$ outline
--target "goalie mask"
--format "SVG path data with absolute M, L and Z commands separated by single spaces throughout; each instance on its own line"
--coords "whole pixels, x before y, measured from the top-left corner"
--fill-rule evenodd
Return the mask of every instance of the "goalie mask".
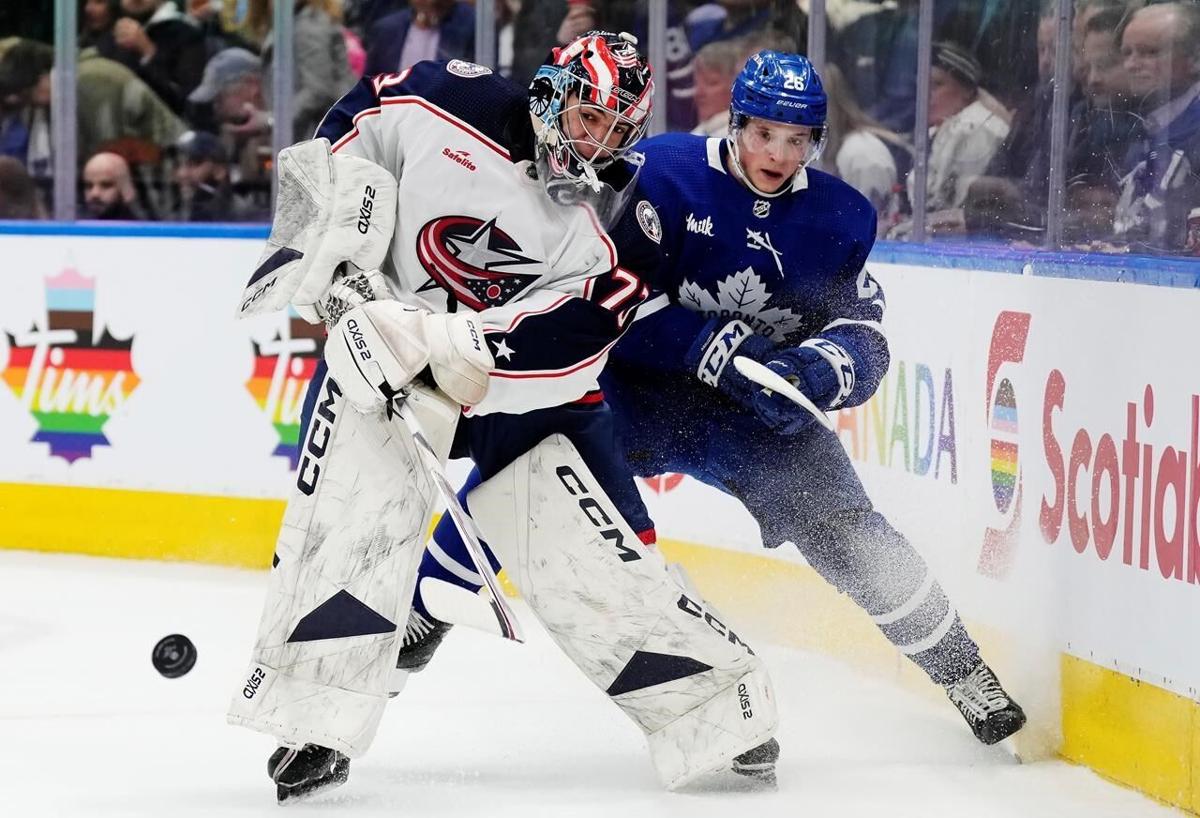
M 643 137 L 651 116 L 651 101 L 654 86 L 651 69 L 638 51 L 633 35 L 595 31 L 582 35 L 564 47 L 554 49 L 531 83 L 529 104 L 536 131 L 535 148 L 538 173 L 552 199 L 564 205 L 585 204 L 593 206 L 606 227 L 617 219 L 631 191 L 640 163 L 629 150 Z

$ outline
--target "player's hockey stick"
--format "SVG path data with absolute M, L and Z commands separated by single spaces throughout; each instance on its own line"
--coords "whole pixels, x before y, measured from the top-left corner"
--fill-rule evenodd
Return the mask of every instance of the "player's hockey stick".
M 792 401 L 811 414 L 822 426 L 831 431 L 836 431 L 835 426 L 828 416 L 797 388 L 784 378 L 764 365 L 744 356 L 734 356 L 733 363 L 738 372 L 751 381 L 780 394 Z

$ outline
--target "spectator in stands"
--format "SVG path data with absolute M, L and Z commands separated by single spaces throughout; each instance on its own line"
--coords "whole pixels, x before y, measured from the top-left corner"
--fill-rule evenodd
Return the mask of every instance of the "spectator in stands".
M 14 158 L 22 164 L 34 179 L 45 185 L 52 174 L 49 116 L 50 94 L 50 72 L 53 65 L 53 48 L 45 44 L 28 39 L 10 38 L 3 41 L 0 50 L 0 154 Z
M 210 109 L 205 115 L 197 114 L 194 119 L 202 121 L 211 120 L 214 130 L 219 128 L 225 132 L 241 136 L 250 135 L 257 136 L 270 134 L 271 120 L 265 100 L 261 59 L 248 50 L 232 48 L 218 53 L 206 65 L 202 82 L 189 96 L 188 101 L 194 106 Z
M 192 104 L 209 106 L 214 130 L 219 130 L 232 163 L 230 181 L 234 188 L 253 200 L 256 208 L 264 208 L 269 199 L 271 166 L 273 158 L 271 139 L 272 120 L 266 105 L 260 59 L 244 49 L 228 49 L 215 55 L 206 66 L 204 80 L 188 99 Z
M 130 70 L 117 62 L 105 59 L 90 50 L 81 54 L 77 65 L 78 155 L 83 158 L 97 153 L 119 140 L 128 143 L 131 151 L 138 152 L 149 162 L 156 160 L 161 151 L 172 144 L 187 127 L 149 87 Z
M 1145 118 L 1146 136 L 1133 146 L 1126 161 L 1115 223 L 1117 237 L 1148 249 L 1179 251 L 1185 246 L 1187 213 L 1200 203 L 1200 15 L 1200 7 L 1189 3 L 1164 3 L 1141 8 L 1132 15 L 1121 34 L 1121 50 L 1131 92 Z
M 1101 179 L 1106 186 L 1115 188 L 1124 170 L 1122 166 L 1132 144 L 1142 137 L 1142 117 L 1135 113 L 1130 84 L 1130 77 L 1123 64 L 1118 41 L 1118 31 L 1126 16 L 1124 8 L 1108 8 L 1090 15 L 1082 35 L 1080 73 L 1083 96 L 1072 108 L 1070 116 L 1070 133 L 1067 152 L 1067 180 L 1084 175 Z
M 791 37 L 799 42 L 803 42 L 806 29 L 803 23 L 804 17 L 797 4 L 791 0 L 780 2 L 773 0 L 721 0 L 699 6 L 687 18 L 686 24 L 688 41 L 693 52 L 697 52 L 710 42 L 747 37 L 773 29 Z
M 137 198 L 129 165 L 121 155 L 110 152 L 100 152 L 88 159 L 84 166 L 82 176 L 85 219 L 137 221 L 146 219 L 145 213 L 137 204 Z
M 221 0 L 186 0 L 185 13 L 187 18 L 201 33 L 204 40 L 206 57 L 210 59 L 217 53 L 228 48 L 242 48 L 256 53 L 259 49 L 259 45 L 250 41 L 228 25 L 223 18 L 221 13 L 223 6 Z M 87 0 L 92 3 L 98 0 Z
M 368 51 L 366 70 L 367 75 L 400 71 L 422 60 L 474 59 L 475 46 L 475 18 L 473 5 L 465 0 L 411 0 L 410 7 L 380 18 L 369 31 L 366 41 Z
M 742 43 L 736 40 L 725 40 L 711 43 L 705 46 L 696 54 L 692 64 L 695 109 L 699 123 L 691 133 L 714 137 L 723 137 L 728 134 L 732 84 L 744 64 L 744 49 Z
M 933 45 L 930 85 L 929 117 L 931 138 L 927 182 L 927 210 L 934 211 L 960 207 L 966 198 L 971 181 L 981 175 L 1009 132 L 1009 126 L 1003 117 L 980 100 L 980 64 L 969 51 L 956 43 L 941 41 Z M 910 174 L 908 180 L 908 197 L 913 198 L 914 175 Z
M 20 161 L 9 156 L 0 156 L 0 220 L 40 220 L 46 218 L 46 213 L 42 203 L 36 183 Z
M 335 0 L 296 0 L 294 16 L 293 95 L 293 140 L 310 139 L 326 111 L 353 86 L 357 78 L 350 69 L 340 17 L 340 10 Z M 270 29 L 274 11 L 274 0 L 250 0 L 248 22 L 252 32 L 267 30 L 262 49 L 263 85 L 269 107 L 274 65 L 274 39 Z
M 111 56 L 116 50 L 113 34 L 113 29 L 120 14 L 120 0 L 82 0 L 80 11 L 78 45 L 80 49 L 94 47 L 107 56 Z
M 132 69 L 175 113 L 183 113 L 186 97 L 200 83 L 208 56 L 203 34 L 194 21 L 184 15 L 173 0 L 120 0 L 125 16 L 116 21 L 113 31 L 117 54 L 111 55 Z
M 889 144 L 905 152 L 912 152 L 902 138 L 875 122 L 860 108 L 839 68 L 831 62 L 821 73 L 828 100 L 827 133 L 822 153 L 817 167 L 841 178 L 868 198 L 882 217 L 885 212 L 897 209 L 891 204 L 898 181 L 897 168 Z
M 246 204 L 235 197 L 230 180 L 228 156 L 219 138 L 208 132 L 189 131 L 182 136 L 175 146 L 176 163 L 175 178 L 180 194 L 179 208 L 175 215 L 178 220 L 192 222 L 211 222 L 240 221 L 246 218 Z
M 342 4 L 345 23 L 360 36 L 364 35 L 378 20 L 387 15 L 399 11 L 408 5 L 407 0 L 343 0 Z

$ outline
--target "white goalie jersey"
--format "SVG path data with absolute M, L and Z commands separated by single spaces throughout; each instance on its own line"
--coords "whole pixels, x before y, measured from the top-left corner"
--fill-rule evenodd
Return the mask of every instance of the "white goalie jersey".
M 407 71 L 364 79 L 328 112 L 316 135 L 330 141 L 334 155 L 362 157 L 387 169 L 398 180 L 396 227 L 383 269 L 396 286 L 400 300 L 439 313 L 468 309 L 478 312 L 496 365 L 484 401 L 464 410 L 468 415 L 521 412 L 585 399 L 597 390 L 597 378 L 612 347 L 649 291 L 644 281 L 657 269 L 659 232 L 653 208 L 636 198 L 622 218 L 607 232 L 591 208 L 553 203 L 531 169 L 533 139 L 525 89 L 476 64 L 454 61 L 447 63 L 422 62 Z M 374 204 L 364 195 L 360 218 L 369 221 Z

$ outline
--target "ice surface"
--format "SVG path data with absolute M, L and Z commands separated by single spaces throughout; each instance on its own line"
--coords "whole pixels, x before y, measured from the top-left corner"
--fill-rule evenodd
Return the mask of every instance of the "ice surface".
M 929 702 L 863 676 L 826 657 L 769 647 L 760 651 L 773 670 L 782 716 L 779 788 L 774 792 L 730 792 L 722 782 L 674 794 L 660 790 L 638 731 L 555 650 L 524 608 L 517 606 L 531 640 L 521 647 L 459 628 L 446 641 L 433 663 L 392 704 L 369 755 L 353 762 L 350 782 L 340 790 L 290 808 L 288 814 L 345 816 L 349 818 L 574 816 L 696 818 L 711 816 L 822 818 L 1162 818 L 1183 815 L 1063 762 L 1015 765 L 1002 751 L 979 746 L 949 704 Z M 225 725 L 224 710 L 248 660 L 267 574 L 204 567 L 0 551 L 0 816 L 280 816 L 264 766 L 273 745 L 270 738 Z M 159 676 L 150 664 L 151 649 L 160 636 L 181 631 L 197 644 L 199 660 L 191 674 L 172 681 Z

